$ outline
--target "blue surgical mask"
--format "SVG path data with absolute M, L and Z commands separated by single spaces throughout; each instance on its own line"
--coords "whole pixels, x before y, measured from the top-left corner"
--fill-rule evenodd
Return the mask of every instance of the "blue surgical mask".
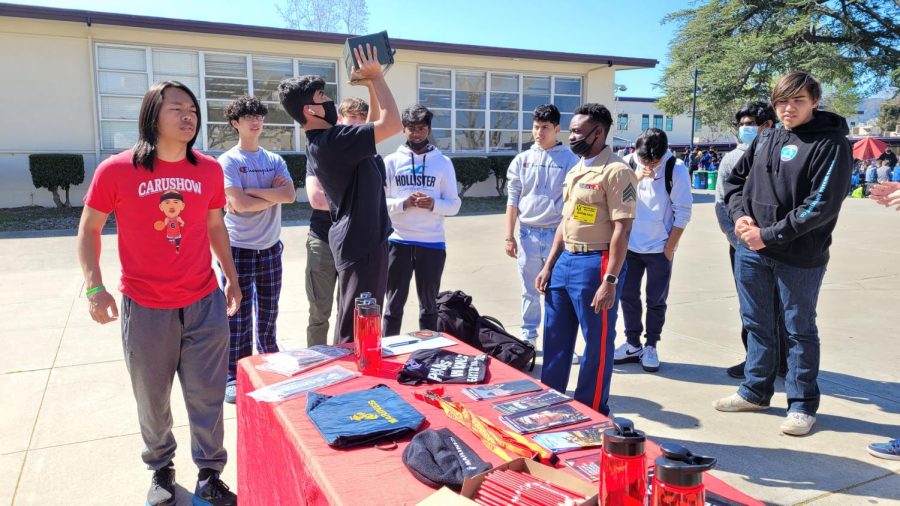
M 758 131 L 758 126 L 740 126 L 738 136 L 742 144 L 749 144 L 756 138 Z

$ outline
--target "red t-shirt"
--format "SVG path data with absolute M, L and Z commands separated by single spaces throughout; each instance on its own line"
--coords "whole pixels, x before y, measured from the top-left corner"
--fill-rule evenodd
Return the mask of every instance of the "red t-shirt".
M 89 207 L 105 213 L 115 212 L 118 232 L 118 244 L 122 273 L 120 291 L 142 306 L 159 309 L 183 308 L 201 299 L 216 289 L 218 285 L 213 269 L 207 225 L 209 210 L 224 208 L 225 202 L 223 171 L 215 159 L 194 151 L 199 163 L 193 166 L 187 159 L 177 162 L 155 161 L 153 172 L 133 167 L 130 150 L 105 159 L 97 168 L 84 201 Z

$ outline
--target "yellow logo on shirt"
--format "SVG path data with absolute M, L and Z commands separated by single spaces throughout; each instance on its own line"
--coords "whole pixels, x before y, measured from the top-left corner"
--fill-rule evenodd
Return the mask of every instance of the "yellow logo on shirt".
M 597 207 L 581 204 L 576 204 L 573 216 L 576 220 L 586 223 L 590 224 L 594 224 L 596 220 L 597 212 Z

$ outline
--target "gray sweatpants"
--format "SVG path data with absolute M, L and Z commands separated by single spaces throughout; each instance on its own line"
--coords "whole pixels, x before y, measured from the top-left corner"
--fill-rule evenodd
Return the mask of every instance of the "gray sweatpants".
M 121 307 L 122 336 L 125 359 L 137 405 L 140 427 L 145 446 L 141 457 L 151 470 L 160 469 L 174 458 L 176 442 L 172 432 L 173 423 L 170 406 L 171 389 L 175 373 L 179 376 L 190 424 L 192 457 L 198 467 L 221 471 L 226 464 L 227 454 L 224 447 L 223 406 L 227 369 L 227 348 L 229 340 L 229 328 L 223 291 L 217 289 L 201 300 L 182 309 L 154 309 L 143 307 L 123 294 Z

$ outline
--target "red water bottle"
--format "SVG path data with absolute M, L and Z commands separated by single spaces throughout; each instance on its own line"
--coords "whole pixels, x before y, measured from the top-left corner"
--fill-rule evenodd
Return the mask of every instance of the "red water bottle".
M 703 506 L 705 502 L 705 490 L 702 479 L 704 472 L 714 468 L 717 459 L 710 457 L 695 455 L 686 448 L 678 444 L 668 443 L 660 448 L 664 455 L 656 459 L 656 463 L 652 487 L 651 506 Z
M 600 504 L 609 505 L 625 505 L 644 506 L 647 489 L 647 469 L 644 451 L 645 434 L 634 429 L 632 421 L 624 418 L 615 418 L 613 428 L 604 431 L 600 467 Z
M 354 299 L 353 329 L 354 347 L 355 354 L 357 358 L 360 356 L 359 337 L 360 333 L 358 325 L 359 321 L 359 306 L 364 304 L 375 303 L 375 301 L 370 292 L 362 292 L 359 297 Z
M 358 370 L 365 375 L 377 375 L 381 367 L 382 358 L 381 335 L 381 309 L 374 299 L 370 299 L 365 303 L 360 304 L 357 309 L 358 315 L 357 325 L 356 344 L 358 350 L 357 361 Z

